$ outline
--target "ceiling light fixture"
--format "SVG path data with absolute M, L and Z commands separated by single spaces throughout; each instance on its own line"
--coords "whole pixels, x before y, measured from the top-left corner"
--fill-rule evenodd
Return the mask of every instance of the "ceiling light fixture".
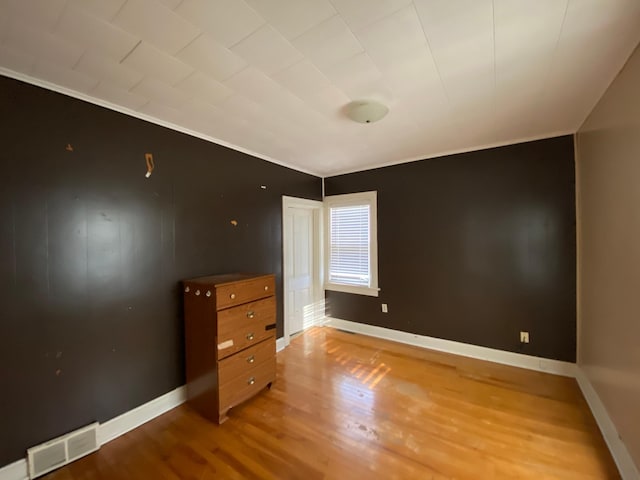
M 360 123 L 373 123 L 378 121 L 385 117 L 389 110 L 386 106 L 378 102 L 369 100 L 363 100 L 359 101 L 355 101 L 347 105 L 346 110 L 347 116 L 354 121 Z

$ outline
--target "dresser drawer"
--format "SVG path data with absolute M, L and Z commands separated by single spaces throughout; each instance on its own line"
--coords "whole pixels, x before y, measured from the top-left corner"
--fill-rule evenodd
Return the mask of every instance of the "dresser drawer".
M 235 379 L 244 375 L 252 369 L 268 360 L 273 359 L 275 352 L 275 335 L 265 340 L 236 354 L 219 361 L 218 368 L 218 381 L 220 385 L 224 385 Z
M 257 365 L 241 375 L 225 384 L 219 386 L 219 410 L 223 412 L 256 394 L 260 390 L 275 380 L 276 370 L 276 362 L 275 356 Z
M 230 284 L 224 284 L 216 287 L 216 303 L 218 310 L 223 309 L 273 295 L 275 292 L 275 279 L 273 275 L 268 275 Z
M 218 313 L 217 356 L 219 360 L 257 343 L 264 339 L 275 335 L 276 311 L 275 297 L 270 297 L 265 299 L 220 311 Z

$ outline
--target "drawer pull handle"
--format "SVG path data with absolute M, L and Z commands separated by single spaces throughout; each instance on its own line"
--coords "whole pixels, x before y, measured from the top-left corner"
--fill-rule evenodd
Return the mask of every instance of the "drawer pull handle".
M 246 335 L 247 340 L 251 341 L 252 340 L 254 339 L 254 333 L 250 333 Z
M 251 364 L 255 362 L 255 357 L 256 356 L 252 355 L 251 356 L 247 358 L 247 363 L 250 363 Z
M 211 295 L 211 291 L 209 290 L 207 290 L 206 295 L 205 293 L 206 297 L 210 297 Z
M 195 295 L 198 296 L 200 295 L 200 290 L 198 290 L 200 289 L 196 290 Z
M 184 290 L 185 293 L 189 293 L 190 291 L 190 287 L 188 286 L 186 286 Z
M 250 319 L 252 319 L 256 316 L 255 315 L 254 311 L 248 311 L 247 313 L 247 317 Z
M 232 300 L 236 298 L 236 297 L 235 293 L 231 293 L 229 296 Z
M 264 288 L 265 291 L 268 291 L 269 290 L 269 286 L 267 285 L 265 285 Z
M 255 384 L 255 377 L 250 377 L 247 383 L 249 384 L 247 385 L 251 385 Z

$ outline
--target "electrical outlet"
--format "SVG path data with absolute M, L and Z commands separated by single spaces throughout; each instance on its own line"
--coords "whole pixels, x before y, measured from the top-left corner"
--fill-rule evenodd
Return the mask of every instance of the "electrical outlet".
M 529 332 L 525 331 L 521 331 L 520 334 L 520 342 L 523 343 L 529 343 Z
M 382 312 L 384 313 L 388 313 L 388 305 L 386 303 L 382 303 L 381 306 Z

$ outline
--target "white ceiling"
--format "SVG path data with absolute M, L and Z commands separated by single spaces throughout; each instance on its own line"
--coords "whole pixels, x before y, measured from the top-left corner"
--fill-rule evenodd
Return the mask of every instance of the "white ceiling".
M 269 160 L 323 176 L 484 147 L 575 132 L 640 40 L 640 0 L 0 0 L 0 72 L 59 90 L 200 136 Z M 344 106 L 352 100 L 373 99 L 386 103 L 391 112 L 380 122 L 368 125 L 354 123 L 344 116 Z

